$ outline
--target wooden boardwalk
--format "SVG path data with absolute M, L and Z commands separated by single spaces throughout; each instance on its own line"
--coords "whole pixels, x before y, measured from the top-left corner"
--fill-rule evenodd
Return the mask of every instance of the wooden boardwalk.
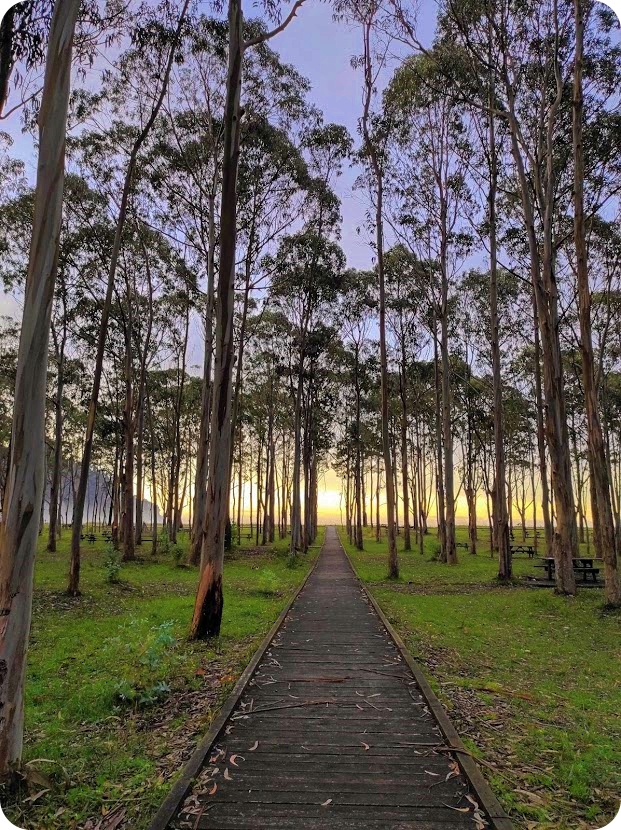
M 229 830 L 269 828 L 286 830 L 384 828 L 399 830 L 445 830 L 456 828 L 508 830 L 511 826 L 466 752 L 454 753 L 449 747 L 462 746 L 424 680 L 392 638 L 351 569 L 333 528 L 329 528 L 319 561 L 210 747 L 204 747 L 206 754 L 199 773 L 178 786 L 179 808 L 171 821 L 171 800 L 151 824 L 151 830 L 198 828 Z

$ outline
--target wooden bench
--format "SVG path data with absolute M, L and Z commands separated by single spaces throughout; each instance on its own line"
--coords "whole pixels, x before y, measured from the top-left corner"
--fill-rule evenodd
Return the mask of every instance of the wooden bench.
M 468 549 L 468 547 L 469 547 L 467 542 L 456 542 L 456 547 L 459 548 Z
M 528 555 L 529 559 L 534 558 L 535 554 L 535 550 L 533 545 L 525 544 L 519 544 L 511 547 L 511 551 L 513 555 L 524 553 Z
M 592 579 L 593 583 L 597 583 L 598 576 L 600 572 L 600 568 L 595 567 L 593 563 L 599 560 L 589 557 L 578 557 L 573 559 L 573 570 L 575 574 L 582 574 L 582 581 L 587 584 L 589 575 L 592 575 Z M 545 569 L 549 580 L 552 581 L 554 577 L 555 567 L 555 561 L 551 556 L 543 559 L 542 563 L 535 565 L 535 567 Z
M 593 582 L 596 583 L 600 569 L 591 566 L 583 567 L 578 567 L 574 566 L 574 573 L 583 573 L 583 582 L 587 583 L 588 579 L 587 578 L 590 573 L 593 577 Z

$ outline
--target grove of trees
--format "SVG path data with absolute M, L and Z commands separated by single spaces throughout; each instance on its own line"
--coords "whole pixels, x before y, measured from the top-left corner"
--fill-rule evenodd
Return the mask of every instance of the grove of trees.
M 26 0 L 5 16 L 0 33 L 0 92 L 3 113 L 37 135 L 38 177 L 30 183 L 6 133 L 0 134 L 0 272 L 4 289 L 21 298 L 22 322 L 2 317 L 0 332 L 0 775 L 11 772 L 21 761 L 25 672 L 37 538 L 53 553 L 62 534 L 72 539 L 66 591 L 78 595 L 85 533 L 109 528 L 113 545 L 125 561 L 156 554 L 158 545 L 186 530 L 198 575 L 191 638 L 219 635 L 225 591 L 225 551 L 243 531 L 263 545 L 288 536 L 291 559 L 304 554 L 316 538 L 322 475 L 335 470 L 342 482 L 342 515 L 352 542 L 363 549 L 365 526 L 387 536 L 389 576 L 399 576 L 398 535 L 406 552 L 420 550 L 431 525 L 438 525 L 438 560 L 458 565 L 455 530 L 460 503 L 466 504 L 469 556 L 487 527 L 502 582 L 512 579 L 511 539 L 532 529 L 539 554 L 554 557 L 557 593 L 576 593 L 573 560 L 583 542 L 604 562 L 605 603 L 620 606 L 621 476 L 621 241 L 618 228 L 621 136 L 618 93 L 621 77 L 618 22 L 608 7 L 585 0 L 443 0 L 433 43 L 420 42 L 415 4 L 402 0 L 334 0 L 334 27 L 345 23 L 359 32 L 360 52 L 352 61 L 360 88 L 358 134 L 326 121 L 312 101 L 310 82 L 278 55 L 278 35 L 288 26 L 304 28 L 303 1 L 264 0 L 251 10 L 232 0 L 209 11 L 186 0 L 133 3 Z M 355 190 L 368 208 L 359 234 L 370 243 L 369 267 L 349 268 L 342 244 L 341 175 L 350 166 L 356 169 Z

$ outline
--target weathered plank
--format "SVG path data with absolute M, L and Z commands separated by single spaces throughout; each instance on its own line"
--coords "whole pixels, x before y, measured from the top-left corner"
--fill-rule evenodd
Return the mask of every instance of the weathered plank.
M 471 759 L 467 757 L 443 710 L 390 626 L 356 579 L 333 529 L 329 529 L 317 566 L 245 682 L 209 745 L 204 747 L 203 764 L 194 760 L 192 785 L 180 796 L 176 818 L 170 819 L 170 807 L 152 822 L 150 830 L 194 828 L 229 830 L 276 828 L 286 830 L 384 828 L 427 830 L 456 828 L 509 830 L 511 826 Z

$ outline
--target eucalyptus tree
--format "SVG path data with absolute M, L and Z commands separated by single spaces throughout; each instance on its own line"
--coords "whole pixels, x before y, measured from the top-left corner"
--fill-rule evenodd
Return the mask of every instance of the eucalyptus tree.
M 50 0 L 26 0 L 9 5 L 0 22 L 0 119 L 6 119 L 12 114 L 21 110 L 24 120 L 29 123 L 34 122 L 40 105 L 43 90 L 42 75 L 53 16 L 54 3 Z M 96 0 L 84 0 L 80 4 L 74 35 L 72 59 L 80 69 L 92 64 L 98 47 L 114 45 L 127 31 L 128 4 L 112 0 L 101 3 Z
M 54 7 L 47 51 L 45 75 L 39 119 L 39 152 L 31 244 L 16 374 L 11 449 L 3 506 L 3 520 L 0 532 L 0 603 L 3 621 L 0 630 L 0 659 L 3 669 L 0 681 L 0 705 L 3 715 L 0 725 L 0 776 L 9 777 L 21 762 L 23 739 L 25 669 L 31 616 L 35 552 L 43 495 L 45 398 L 49 333 L 58 258 L 58 244 L 62 215 L 66 131 L 73 38 L 79 6 L 78 0 L 58 0 Z
M 340 346 L 335 321 L 330 320 L 328 324 L 321 322 L 314 328 L 309 339 L 309 364 L 305 380 L 303 449 L 302 453 L 304 477 L 304 534 L 303 543 L 305 552 L 316 538 L 318 527 L 318 493 L 319 477 L 325 467 L 334 438 L 334 424 L 338 400 L 338 385 L 340 381 L 340 373 L 335 370 L 335 358 Z
M 359 120 L 359 129 L 362 141 L 361 156 L 365 169 L 366 176 L 364 184 L 368 187 L 373 215 L 370 223 L 373 229 L 378 283 L 378 304 L 380 352 L 382 449 L 384 464 L 388 537 L 388 568 L 390 578 L 399 578 L 399 568 L 396 539 L 397 535 L 394 475 L 389 422 L 389 397 L 388 352 L 386 333 L 386 297 L 384 251 L 384 208 L 385 148 L 387 136 L 387 127 L 376 107 L 377 77 L 385 66 L 388 49 L 385 42 L 386 7 L 383 0 L 370 0 L 360 3 L 350 0 L 342 0 L 336 3 L 337 13 L 343 18 L 359 27 L 362 41 L 362 53 L 352 61 L 362 72 L 362 114 Z
M 52 364 L 55 370 L 56 390 L 53 394 L 54 410 L 53 450 L 50 466 L 50 489 L 48 550 L 56 551 L 56 540 L 60 530 L 58 523 L 62 471 L 63 393 L 66 361 L 71 358 L 71 352 L 82 353 L 89 348 L 88 340 L 82 337 L 81 309 L 92 285 L 98 283 L 102 270 L 96 238 L 98 234 L 106 235 L 105 222 L 101 222 L 102 201 L 79 177 L 68 175 L 65 184 L 65 200 L 61 230 L 58 267 L 51 321 L 52 347 Z M 0 271 L 0 277 L 6 289 L 23 291 L 27 273 L 29 241 L 32 233 L 33 191 L 20 189 L 19 195 L 7 199 L 0 209 L 0 237 L 3 250 L 3 261 Z
M 119 59 L 118 74 L 114 79 L 110 95 L 112 107 L 125 108 L 125 117 L 130 105 L 138 116 L 138 124 L 126 134 L 126 143 L 121 145 L 128 155 L 119 177 L 121 182 L 121 197 L 116 218 L 115 236 L 110 252 L 106 293 L 102 308 L 93 380 L 80 473 L 79 485 L 74 505 L 68 594 L 79 594 L 80 562 L 80 546 L 84 510 L 91 462 L 95 424 L 105 352 L 107 331 L 126 220 L 134 187 L 134 178 L 143 146 L 149 137 L 163 105 L 190 0 L 184 0 L 180 10 L 168 8 L 165 3 L 149 13 L 143 8 L 137 18 L 140 22 L 132 32 L 133 46 Z M 101 145 L 96 134 L 81 136 L 82 147 L 87 146 L 89 152 Z M 134 89 L 134 101 L 130 103 L 127 93 L 128 87 Z M 135 85 L 140 76 L 145 85 Z
M 506 269 L 496 266 L 495 274 L 474 269 L 466 275 L 462 284 L 462 303 L 459 321 L 462 340 L 465 348 L 472 353 L 468 363 L 491 375 L 490 400 L 493 415 L 491 425 L 493 436 L 493 478 L 488 489 L 494 504 L 493 519 L 492 548 L 499 554 L 499 579 L 506 579 L 511 573 L 511 560 L 509 547 L 508 508 L 505 461 L 504 407 L 502 403 L 505 385 L 510 381 L 510 355 L 524 339 L 522 320 L 530 317 L 530 298 L 527 285 L 513 273 L 509 273 Z M 497 416 L 498 394 L 497 383 L 500 379 L 500 394 L 502 435 L 499 435 Z M 501 441 L 502 479 L 499 480 L 498 445 L 499 437 Z M 490 303 L 490 285 L 495 295 L 495 303 Z M 490 343 L 496 338 L 494 348 L 490 349 Z M 495 324 L 497 330 L 495 336 L 492 330 Z M 505 483 L 499 487 L 500 480 Z
M 363 550 L 363 487 L 364 465 L 363 430 L 362 426 L 364 383 L 364 365 L 372 322 L 371 318 L 375 305 L 375 275 L 371 272 L 347 271 L 344 277 L 339 311 L 340 331 L 345 347 L 343 356 L 353 389 L 353 414 L 350 427 L 346 432 L 346 440 L 352 442 L 354 449 L 354 479 L 355 525 L 354 540 L 358 549 Z M 344 404 L 349 408 L 349 400 Z
M 410 364 L 415 357 L 422 344 L 420 319 L 418 310 L 424 302 L 425 294 L 423 286 L 425 277 L 424 266 L 401 244 L 386 252 L 387 324 L 392 333 L 395 347 L 399 381 L 399 395 L 401 407 L 400 424 L 401 457 L 400 461 L 402 488 L 404 550 L 411 551 L 410 510 L 410 486 L 408 440 L 408 426 L 410 390 L 409 386 Z
M 557 590 L 564 593 L 576 593 L 572 559 L 577 553 L 577 537 L 560 342 L 559 293 L 557 266 L 559 204 L 567 193 L 566 163 L 569 156 L 567 142 L 562 139 L 567 118 L 566 89 L 570 35 L 568 5 L 552 0 L 543 4 L 474 5 L 468 12 L 454 3 L 448 4 L 447 13 L 453 37 L 458 40 L 474 64 L 482 68 L 492 63 L 497 83 L 495 87 L 495 111 L 501 115 L 508 130 L 511 154 L 517 181 L 523 225 L 527 240 L 534 300 L 542 344 L 543 386 L 545 397 L 545 424 L 557 521 L 554 539 Z M 493 45 L 489 49 L 490 31 Z
M 574 219 L 573 223 L 580 330 L 580 341 L 584 395 L 587 421 L 587 440 L 593 497 L 592 501 L 593 519 L 598 526 L 597 539 L 599 547 L 598 552 L 604 560 L 606 601 L 612 606 L 621 605 L 621 580 L 619 575 L 618 554 L 612 508 L 610 481 L 603 433 L 600 416 L 592 333 L 591 295 L 589 281 L 587 229 L 585 210 L 585 160 L 584 137 L 585 103 L 584 89 L 585 37 L 586 20 L 592 5 L 582 0 L 574 0 L 575 45 L 574 51 L 572 118 L 572 143 L 574 174 Z M 617 60 L 616 75 L 618 80 L 621 67 L 618 47 L 616 53 Z M 587 106 L 595 96 L 591 93 Z
M 470 241 L 465 219 L 472 202 L 465 169 L 470 137 L 454 97 L 440 84 L 441 78 L 431 57 L 424 55 L 409 59 L 397 70 L 386 95 L 386 109 L 398 126 L 395 144 L 391 147 L 393 160 L 391 172 L 396 184 L 399 228 L 398 235 L 421 260 L 437 264 L 437 281 L 434 268 L 430 273 L 427 294 L 432 310 L 433 329 L 439 323 L 440 335 L 442 427 L 444 488 L 446 496 L 446 517 L 442 556 L 450 565 L 456 563 L 454 468 L 450 355 L 450 325 L 451 299 Z
M 170 121 L 161 124 L 163 156 L 158 166 L 158 176 L 171 230 L 184 236 L 194 248 L 207 276 L 203 378 L 204 401 L 201 410 L 201 430 L 196 468 L 191 561 L 198 562 L 202 548 L 205 517 L 213 341 L 214 288 L 218 230 L 215 212 L 221 184 L 224 97 L 222 93 L 226 74 L 226 23 L 201 16 L 196 19 L 184 45 L 187 56 L 183 68 L 176 75 L 168 108 Z M 241 311 L 236 327 L 237 353 L 235 388 L 231 414 L 235 425 L 242 379 L 244 351 L 248 338 L 246 324 L 252 296 L 264 286 L 257 265 L 264 252 L 287 227 L 294 223 L 301 206 L 301 186 L 306 168 L 292 138 L 309 111 L 304 97 L 309 85 L 292 67 L 283 64 L 266 42 L 244 53 L 243 67 L 248 93 L 240 141 L 241 150 L 239 176 L 237 230 L 242 268 Z M 262 22 L 253 20 L 244 23 L 244 35 L 249 38 L 265 34 Z M 173 177 L 166 173 L 172 163 Z
M 225 108 L 223 118 L 222 194 L 220 209 L 220 251 L 217 288 L 214 378 L 212 401 L 207 503 L 200 578 L 190 632 L 193 640 L 219 634 L 223 605 L 222 582 L 225 525 L 228 517 L 231 473 L 232 405 L 234 354 L 233 319 L 237 232 L 237 182 L 240 150 L 242 73 L 244 52 L 269 40 L 286 28 L 293 19 L 304 0 L 296 0 L 286 17 L 272 29 L 245 39 L 242 0 L 228 0 L 228 54 Z M 266 0 L 265 7 L 268 14 L 278 16 L 279 5 L 271 0 Z
M 497 550 L 499 563 L 499 579 L 509 579 L 512 574 L 512 566 L 507 507 L 507 491 L 503 411 L 501 339 L 506 336 L 501 330 L 501 316 L 499 308 L 499 292 L 498 240 L 499 230 L 498 203 L 500 166 L 506 141 L 505 132 L 500 130 L 495 110 L 497 76 L 492 60 L 485 67 L 474 67 L 464 52 L 455 49 L 454 43 L 441 41 L 434 50 L 439 60 L 440 71 L 451 80 L 455 97 L 465 103 L 478 146 L 475 164 L 470 160 L 470 172 L 480 190 L 484 191 L 485 210 L 480 223 L 473 222 L 476 234 L 487 247 L 489 254 L 489 274 L 487 298 L 489 305 L 489 322 L 488 331 L 493 391 L 494 470 L 493 497 L 495 505 L 491 546 Z M 488 54 L 493 48 L 490 30 L 487 44 Z
M 212 363 L 213 358 L 215 283 L 218 230 L 217 225 L 217 208 L 221 185 L 223 92 L 226 78 L 225 46 L 226 30 L 223 22 L 202 16 L 192 19 L 192 27 L 185 35 L 183 64 L 175 70 L 166 106 L 166 117 L 158 126 L 158 139 L 149 162 L 155 188 L 163 207 L 159 220 L 173 235 L 181 237 L 194 251 L 195 266 L 206 278 L 204 305 L 204 338 L 202 394 L 194 485 L 190 562 L 197 565 L 200 560 L 206 503 Z
M 4 504 L 4 496 L 6 487 L 10 450 L 13 404 L 13 397 L 15 385 L 19 336 L 19 326 L 9 317 L 0 317 L 0 457 L 0 504 Z
M 241 388 L 244 354 L 247 336 L 247 318 L 251 296 L 265 287 L 270 274 L 258 265 L 262 257 L 277 243 L 279 238 L 302 217 L 306 198 L 306 191 L 310 184 L 308 170 L 300 152 L 287 133 L 271 124 L 262 113 L 252 111 L 246 118 L 242 132 L 238 187 L 238 240 L 242 253 L 241 309 L 237 337 L 236 375 L 232 409 L 233 426 L 236 424 L 239 395 Z M 282 100 L 282 108 L 303 109 L 301 99 L 304 86 L 302 82 L 298 87 L 289 87 L 289 98 Z M 286 74 L 289 68 L 278 63 L 279 71 Z
M 293 486 L 291 524 L 291 556 L 303 548 L 301 491 L 302 431 L 304 376 L 313 356 L 314 339 L 313 334 L 320 324 L 329 319 L 331 310 L 338 297 L 346 258 L 338 244 L 310 225 L 298 233 L 284 238 L 273 258 L 266 263 L 272 273 L 271 297 L 291 322 L 295 345 L 295 353 L 290 375 L 294 405 L 294 431 Z

